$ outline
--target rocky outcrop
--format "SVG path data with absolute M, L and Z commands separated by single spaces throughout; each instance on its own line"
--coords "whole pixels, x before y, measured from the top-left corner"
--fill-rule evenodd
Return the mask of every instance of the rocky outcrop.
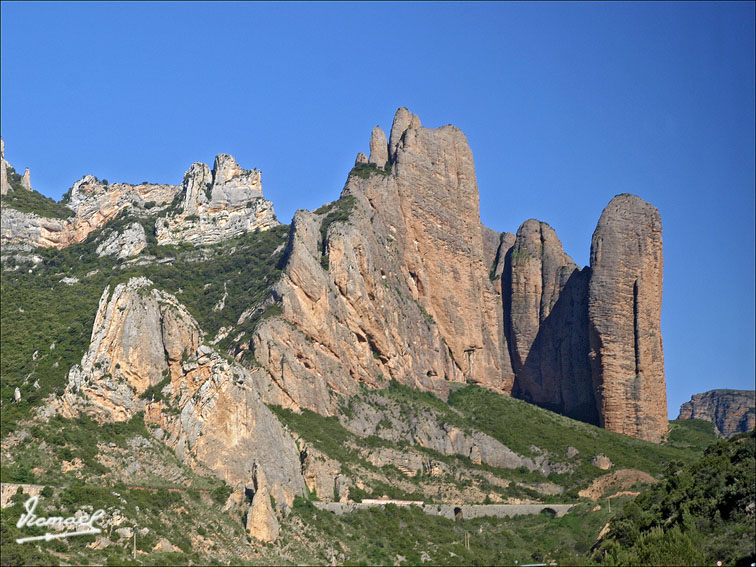
M 434 130 L 425 129 L 406 109 L 398 110 L 389 145 L 390 171 L 373 170 L 367 175 L 350 175 L 340 201 L 313 213 L 298 210 L 293 221 L 284 274 L 271 296 L 282 307 L 282 317 L 267 320 L 257 328 L 251 345 L 255 357 L 272 375 L 265 399 L 292 407 L 305 407 L 327 415 L 335 412 L 340 397 L 354 395 L 360 382 L 379 387 L 388 378 L 445 395 L 450 382 L 473 382 L 507 393 L 511 390 L 513 377 L 504 336 L 501 301 L 490 279 L 490 259 L 485 256 L 472 157 L 464 135 L 451 125 Z M 380 132 L 373 130 L 371 153 L 379 152 L 382 142 Z
M 10 164 L 5 160 L 4 153 L 4 142 L 0 137 L 0 195 L 7 195 L 10 185 L 7 176 L 7 171 Z
M 370 145 L 369 163 L 374 165 L 380 168 L 384 168 L 388 161 L 388 144 L 385 133 L 383 131 L 379 126 L 375 126 L 371 134 Z
M 603 211 L 593 236 L 591 250 L 591 271 L 588 299 L 590 354 L 600 422 L 607 429 L 658 443 L 667 432 L 667 408 L 660 320 L 663 275 L 662 230 L 660 215 L 654 207 L 636 196 L 624 194 L 613 198 Z
M 243 170 L 230 155 L 221 154 L 216 157 L 212 172 L 206 164 L 196 163 L 185 174 L 177 204 L 177 210 L 156 221 L 156 236 L 159 244 L 175 244 L 184 241 L 196 244 L 212 244 L 255 229 L 265 230 L 278 225 L 271 203 L 262 197 L 261 175 L 259 170 Z
M 592 423 L 597 423 L 598 419 L 591 378 L 588 341 L 587 297 L 589 270 L 581 271 L 564 251 L 556 233 L 548 224 L 532 219 L 522 224 L 518 231 L 513 247 L 507 257 L 503 286 L 506 291 L 504 298 L 505 325 L 513 368 L 516 376 L 513 395 L 551 410 Z
M 531 471 L 540 471 L 545 477 L 552 472 L 559 474 L 571 470 L 570 465 L 550 460 L 544 451 L 535 450 L 535 457 L 524 456 L 516 453 L 492 437 L 479 431 L 468 431 L 442 420 L 429 411 L 408 412 L 376 393 L 369 395 L 367 400 L 351 400 L 352 409 L 349 415 L 340 415 L 340 422 L 349 430 L 361 437 L 376 436 L 396 444 L 406 443 L 411 446 L 417 446 L 436 451 L 444 455 L 456 455 L 469 458 L 478 464 L 483 463 L 491 466 L 510 469 L 524 467 Z M 391 454 L 377 450 L 370 459 L 374 464 L 391 463 Z M 410 468 L 412 475 L 420 468 L 412 458 L 396 463 Z
M 126 259 L 137 255 L 146 247 L 147 243 L 145 231 L 142 225 L 138 222 L 134 222 L 126 227 L 122 232 L 116 231 L 112 233 L 101 243 L 97 246 L 96 253 L 101 257 L 108 255 L 115 255 L 117 259 Z
M 255 463 L 253 470 L 253 477 L 254 493 L 251 504 L 247 513 L 245 525 L 246 529 L 250 536 L 261 541 L 268 542 L 272 542 L 276 540 L 280 531 L 280 527 L 271 503 L 271 496 L 269 491 L 267 479 L 262 469 Z
M 119 183 L 107 185 L 91 175 L 86 175 L 75 183 L 69 193 L 65 205 L 74 211 L 74 215 L 66 219 L 49 218 L 30 213 L 21 212 L 7 206 L 2 207 L 2 230 L 0 234 L 2 244 L 30 244 L 34 246 L 49 247 L 60 249 L 85 240 L 90 233 L 101 228 L 127 208 L 134 207 L 142 210 L 148 203 L 152 206 L 171 202 L 177 190 L 176 186 L 147 184 L 132 185 Z
M 708 421 L 714 424 L 719 435 L 723 437 L 730 437 L 737 433 L 750 431 L 756 427 L 756 393 L 752 390 L 736 390 L 719 389 L 693 395 L 690 401 L 682 404 L 679 415 L 677 419 L 698 419 Z
M 133 278 L 126 283 L 117 285 L 111 295 L 108 287 L 103 293 L 93 327 L 90 347 L 79 365 L 74 366 L 69 373 L 67 389 L 53 404 L 63 416 L 72 416 L 84 411 L 103 421 L 125 421 L 143 410 L 146 422 L 157 428 L 153 433 L 174 450 L 178 457 L 193 466 L 205 466 L 231 485 L 248 485 L 252 476 L 252 466 L 255 462 L 266 475 L 270 494 L 280 503 L 292 504 L 295 495 L 304 493 L 304 485 L 300 471 L 299 453 L 293 440 L 263 403 L 255 388 L 255 380 L 246 369 L 226 361 L 215 351 L 203 343 L 203 335 L 195 320 L 173 296 L 153 288 L 151 282 L 144 278 Z

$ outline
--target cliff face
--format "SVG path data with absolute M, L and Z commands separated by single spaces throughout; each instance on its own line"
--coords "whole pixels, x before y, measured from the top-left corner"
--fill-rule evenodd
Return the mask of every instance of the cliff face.
M 390 379 L 446 397 L 454 383 L 473 383 L 621 433 L 659 442 L 666 432 L 666 397 L 660 327 L 662 264 L 661 222 L 657 209 L 631 194 L 615 197 L 604 210 L 593 237 L 590 268 L 579 269 L 565 252 L 555 232 L 547 223 L 528 219 L 515 234 L 495 232 L 481 224 L 473 158 L 464 134 L 456 127 L 423 128 L 418 117 L 402 107 L 396 113 L 389 137 L 376 125 L 370 136 L 369 157 L 360 152 L 338 200 L 313 212 L 298 211 L 293 220 L 280 275 L 263 304 L 249 306 L 236 323 L 241 327 L 249 316 L 276 313 L 241 333 L 227 325 L 223 337 L 249 337 L 240 344 L 232 342 L 228 352 L 240 360 L 250 355 L 263 367 L 249 374 L 250 383 L 266 402 L 331 415 L 364 384 L 380 388 Z M 272 204 L 263 198 L 260 171 L 242 169 L 230 155 L 220 154 L 212 167 L 195 162 L 185 175 L 181 186 L 105 184 L 88 175 L 73 185 L 67 205 L 74 213 L 70 219 L 46 219 L 3 206 L 3 241 L 60 247 L 79 242 L 130 206 L 138 208 L 140 219 L 100 238 L 97 255 L 127 259 L 144 251 L 149 236 L 141 222 L 154 215 L 157 244 L 212 244 L 251 230 L 265 230 L 277 225 Z M 105 349 L 134 373 L 130 379 L 138 394 L 156 384 L 164 370 L 176 373 L 161 351 L 152 352 L 142 336 L 110 335 L 115 342 Z M 115 415 L 132 396 L 117 389 L 119 402 L 108 410 Z M 163 319 L 151 308 L 155 321 L 142 320 L 157 334 Z M 195 350 L 194 339 L 181 342 Z
M 202 163 L 194 163 L 184 176 L 178 199 L 178 210 L 158 219 L 156 226 L 158 244 L 177 244 L 184 241 L 196 244 L 212 244 L 254 229 L 265 230 L 277 225 L 272 203 L 262 198 L 261 174 L 259 170 L 243 170 L 230 155 L 221 154 L 216 157 L 213 169 Z
M 144 278 L 133 278 L 127 283 L 116 286 L 111 295 L 109 286 L 103 293 L 93 327 L 90 347 L 80 363 L 71 369 L 65 394 L 53 403 L 62 415 L 68 417 L 84 412 L 104 421 L 126 421 L 140 411 L 145 413 L 145 421 L 159 427 L 154 434 L 174 450 L 178 457 L 193 466 L 205 466 L 233 486 L 252 486 L 254 464 L 265 472 L 269 490 L 277 502 L 292 504 L 294 496 L 303 493 L 304 482 L 300 470 L 299 453 L 293 440 L 261 400 L 249 371 L 225 360 L 213 349 L 203 343 L 202 331 L 187 310 L 171 295 L 153 288 L 151 282 Z
M 658 442 L 667 432 L 667 414 L 663 351 L 660 326 L 663 275 L 662 230 L 660 215 L 654 207 L 637 197 L 625 194 L 615 197 L 603 211 L 593 236 L 591 248 L 591 274 L 588 299 L 591 357 L 601 425 L 609 429 L 647 440 Z
M 294 218 L 285 273 L 272 294 L 281 304 L 283 316 L 263 322 L 251 343 L 256 358 L 272 376 L 267 395 L 271 401 L 328 414 L 335 411 L 340 397 L 354 394 L 360 381 L 376 387 L 389 378 L 445 396 L 451 382 L 475 382 L 509 394 L 513 377 L 504 338 L 501 302 L 489 278 L 490 266 L 485 257 L 471 152 L 461 131 L 449 126 L 434 130 L 425 129 L 406 109 L 400 109 L 395 118 L 384 168 L 379 166 L 385 134 L 375 128 L 371 138 L 371 166 L 354 169 L 338 202 L 314 213 L 299 211 Z
M 525 222 L 519 229 L 505 269 L 506 277 L 504 282 L 506 323 L 513 365 L 516 374 L 514 395 L 530 402 L 581 420 L 593 423 L 598 423 L 588 355 L 588 337 L 587 300 L 589 270 L 580 271 L 570 257 L 565 254 L 555 232 L 548 224 L 531 219 Z
M 62 248 L 84 241 L 90 233 L 103 227 L 128 207 L 149 215 L 152 207 L 162 215 L 156 219 L 155 230 L 159 244 L 177 244 L 184 241 L 199 245 L 212 244 L 257 229 L 264 230 L 278 225 L 271 203 L 262 197 L 261 176 L 259 170 L 243 170 L 230 155 L 222 154 L 216 157 L 213 170 L 200 163 L 194 164 L 185 175 L 182 186 L 143 183 L 136 185 L 121 183 L 106 184 L 89 174 L 74 183 L 64 205 L 74 212 L 69 218 L 52 218 L 29 212 L 22 212 L 5 203 L 2 209 L 2 220 L 0 234 L 2 244 L 19 244 L 45 247 Z M 1 176 L 3 195 L 9 193 L 8 173 L 10 166 L 3 157 Z M 135 255 L 133 238 L 126 237 L 122 245 L 132 248 L 130 252 L 114 252 L 121 258 Z M 30 190 L 28 169 L 21 181 Z M 163 208 L 175 202 L 176 206 L 163 213 Z
M 691 400 L 682 404 L 679 415 L 677 419 L 700 419 L 714 423 L 719 434 L 724 437 L 730 437 L 737 433 L 750 431 L 756 427 L 756 393 L 752 390 L 734 390 L 718 389 L 692 396 Z

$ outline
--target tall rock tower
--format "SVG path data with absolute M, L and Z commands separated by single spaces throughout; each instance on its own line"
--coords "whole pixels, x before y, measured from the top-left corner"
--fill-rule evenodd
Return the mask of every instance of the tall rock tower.
M 591 252 L 591 273 L 588 302 L 590 354 L 593 379 L 601 425 L 610 430 L 658 443 L 667 432 L 667 410 L 663 352 L 660 324 L 663 273 L 662 226 L 658 209 L 636 196 L 623 194 L 612 199 L 602 213 L 592 239 Z

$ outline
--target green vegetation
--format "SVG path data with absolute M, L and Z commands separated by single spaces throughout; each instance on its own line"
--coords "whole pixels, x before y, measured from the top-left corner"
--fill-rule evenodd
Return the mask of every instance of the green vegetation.
M 157 246 L 154 234 L 154 219 L 136 217 L 125 212 L 83 242 L 60 250 L 38 249 L 34 252 L 44 260 L 39 265 L 23 264 L 13 271 L 4 271 L 0 287 L 0 299 L 3 307 L 0 318 L 3 345 L 0 367 L 3 378 L 0 393 L 3 409 L 1 419 L 2 436 L 15 429 L 47 395 L 64 391 L 68 369 L 80 361 L 88 346 L 99 298 L 107 285 L 114 286 L 136 276 L 147 276 L 160 289 L 176 295 L 197 320 L 203 330 L 213 337 L 222 326 L 235 326 L 240 314 L 250 307 L 263 302 L 271 285 L 281 276 L 280 262 L 288 233 L 287 226 L 249 233 L 214 246 L 198 249 L 192 246 Z M 95 251 L 102 233 L 122 229 L 134 221 L 144 226 L 149 246 L 143 255 L 153 256 L 154 264 L 139 266 L 107 257 L 99 258 Z M 250 333 L 262 317 L 276 314 L 276 305 L 249 316 L 236 332 Z M 220 352 L 232 346 L 233 335 L 218 344 Z M 60 281 L 65 277 L 76 277 L 80 281 L 70 286 Z M 21 389 L 21 402 L 12 402 L 15 387 Z M 226 293 L 223 309 L 213 310 Z M 12 267 L 15 260 L 10 260 L 4 267 Z
M 706 436 L 704 428 L 696 424 L 674 424 L 682 430 L 674 435 L 675 442 L 660 445 L 632 438 L 550 412 L 527 403 L 477 386 L 468 386 L 450 394 L 448 404 L 461 412 L 469 426 L 489 434 L 517 453 L 524 455 L 533 455 L 530 446 L 534 445 L 551 453 L 550 459 L 567 461 L 566 452 L 568 445 L 580 450 L 580 464 L 571 476 L 550 474 L 549 480 L 563 485 L 576 487 L 603 473 L 590 464 L 590 457 L 602 453 L 609 457 L 617 468 L 630 468 L 642 470 L 655 475 L 661 474 L 669 463 L 676 461 L 689 461 L 700 454 L 700 448 Z M 697 442 L 682 444 L 677 440 L 698 438 Z M 522 434 L 523 424 L 527 424 L 527 435 Z M 711 435 L 709 441 L 716 439 Z
M 349 218 L 353 210 L 356 203 L 355 197 L 351 196 L 345 196 L 332 203 L 324 206 L 315 211 L 316 214 L 322 214 L 327 213 L 321 224 L 320 234 L 321 264 L 324 269 L 328 270 L 329 266 L 327 251 L 327 237 L 329 228 L 333 223 L 340 222 L 346 222 Z
M 312 542 L 323 540 L 343 551 L 344 557 L 338 562 L 347 565 L 391 565 L 403 558 L 401 564 L 418 565 L 425 561 L 433 565 L 509 565 L 556 560 L 561 565 L 587 564 L 584 554 L 589 550 L 602 526 L 610 516 L 606 511 L 591 513 L 591 505 L 581 505 L 574 511 L 562 518 L 551 518 L 546 515 L 526 516 L 500 519 L 491 517 L 469 520 L 454 521 L 442 517 L 427 515 L 416 507 L 398 507 L 393 505 L 354 512 L 338 516 L 318 510 L 313 504 L 297 497 L 293 510 L 306 527 L 305 537 Z M 313 544 L 314 563 L 327 563 L 328 550 Z M 469 550 L 465 544 L 466 533 L 469 540 Z
M 17 173 L 14 168 L 8 167 L 7 171 L 10 188 L 9 192 L 3 197 L 2 202 L 3 206 L 8 206 L 25 213 L 33 213 L 43 217 L 64 219 L 74 215 L 73 210 L 49 198 L 34 190 L 28 190 L 22 184 L 22 176 Z
M 612 522 L 610 531 L 593 556 L 605 565 L 678 564 L 713 564 L 720 559 L 726 565 L 750 565 L 756 558 L 754 523 L 756 495 L 756 431 L 711 444 L 702 458 L 684 466 L 673 462 L 667 468 L 664 481 L 638 496 L 636 500 L 627 504 Z
M 365 163 L 356 164 L 349 173 L 349 176 L 355 175 L 363 179 L 367 179 L 372 175 L 379 175 L 388 176 L 391 172 L 392 168 L 391 164 L 388 160 L 383 169 L 373 164 Z

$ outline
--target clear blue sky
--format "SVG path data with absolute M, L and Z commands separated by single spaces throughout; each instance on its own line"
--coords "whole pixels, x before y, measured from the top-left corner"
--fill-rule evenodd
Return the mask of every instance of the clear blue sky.
M 665 283 L 662 321 L 671 416 L 691 394 L 714 388 L 754 388 L 754 3 L 534 3 L 354 3 L 2 3 L 2 131 L 8 160 L 22 171 L 29 166 L 33 187 L 56 199 L 86 172 L 113 181 L 179 183 L 192 161 L 211 163 L 216 153 L 229 152 L 245 167 L 262 169 L 264 193 L 285 223 L 297 208 L 312 209 L 337 198 L 358 150 L 367 152 L 370 129 L 377 123 L 388 131 L 396 107 L 408 106 L 429 128 L 451 123 L 465 131 L 475 156 L 483 222 L 499 231 L 514 231 L 531 216 L 550 223 L 577 264 L 587 264 L 592 231 L 604 206 L 616 193 L 634 192 L 659 208 L 664 223 Z

